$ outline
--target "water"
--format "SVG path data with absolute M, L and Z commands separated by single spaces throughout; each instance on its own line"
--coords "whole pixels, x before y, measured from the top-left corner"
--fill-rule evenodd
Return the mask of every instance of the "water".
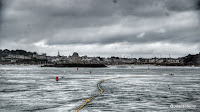
M 36 66 L 28 66 L 0 65 L 0 112 L 16 112 L 20 111 L 51 112 L 75 112 L 79 107 L 85 103 L 86 99 L 90 98 L 99 91 L 97 87 L 97 83 L 104 79 L 119 77 L 122 77 L 116 79 L 108 80 L 102 83 L 101 88 L 105 91 L 93 99 L 93 100 L 80 110 L 80 112 L 127 112 L 160 111 L 164 112 L 167 111 L 200 111 L 200 67 L 169 67 L 147 66 L 131 66 L 119 68 L 115 66 L 111 66 L 106 68 L 79 68 L 79 71 L 75 68 L 43 68 Z M 170 108 L 170 105 L 188 105 L 194 107 L 174 108 Z M 56 83 L 56 76 L 59 76 L 60 80 Z M 171 73 L 175 74 L 173 76 L 167 75 Z M 89 74 L 91 70 L 93 74 Z

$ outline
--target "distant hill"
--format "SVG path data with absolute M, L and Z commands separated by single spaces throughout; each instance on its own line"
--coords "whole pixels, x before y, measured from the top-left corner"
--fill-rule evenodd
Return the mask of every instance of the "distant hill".
M 28 52 L 24 50 L 10 50 L 6 49 L 4 50 L 0 50 L 0 56 L 2 56 L 2 57 L 10 55 L 10 54 L 15 55 L 22 55 L 27 56 L 35 54 L 38 54 L 35 52 Z
M 192 65 L 199 66 L 200 64 L 200 53 L 198 54 L 193 55 L 189 54 L 188 56 L 183 57 L 184 66 L 185 65 Z

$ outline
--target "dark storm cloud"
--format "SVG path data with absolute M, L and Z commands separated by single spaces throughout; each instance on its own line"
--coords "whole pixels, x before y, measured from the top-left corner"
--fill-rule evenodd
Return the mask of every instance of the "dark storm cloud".
M 196 7 L 197 10 L 200 10 L 200 0 L 197 0 Z
M 17 13 L 12 16 L 3 20 L 8 24 L 5 24 L 5 29 L 1 32 L 5 32 L 4 37 L 9 39 L 18 38 L 15 40 L 20 40 L 21 38 L 26 39 L 25 38 L 30 38 L 29 41 L 33 40 L 33 42 L 40 40 L 42 38 L 48 38 L 53 35 L 50 33 L 58 33 L 57 31 L 65 29 L 66 30 L 75 28 L 99 27 L 103 26 L 107 26 L 119 23 L 122 18 L 126 18 L 127 16 L 146 17 L 153 17 L 158 18 L 169 14 L 168 10 L 182 11 L 195 9 L 195 6 L 198 0 L 166 0 L 162 1 L 158 0 L 118 0 L 118 2 L 114 4 L 111 0 L 86 0 L 82 1 L 80 0 L 76 0 L 72 1 L 68 0 L 49 1 L 45 0 L 40 1 L 38 0 L 33 1 L 21 0 L 12 0 L 7 3 L 8 5 L 8 12 L 10 9 L 10 13 Z M 8 36 L 7 32 L 11 31 Z M 75 38 L 81 38 L 80 36 Z
M 0 26 L 1 28 L 2 18 L 3 6 L 3 2 L 2 4 L 3 0 L 0 0 Z
M 0 31 L 0 41 L 3 43 L 0 47 L 9 46 L 8 42 L 11 43 L 13 42 L 20 45 L 33 45 L 43 41 L 47 46 L 62 45 L 80 45 L 78 44 L 87 45 L 91 44 L 106 45 L 116 43 L 123 43 L 123 42 L 131 44 L 147 44 L 161 42 L 176 44 L 182 43 L 185 44 L 196 44 L 200 43 L 199 36 L 199 20 L 200 0 L 113 0 L 42 0 L 7 0 L 3 2 L 0 0 L 0 25 L 3 27 Z
M 197 9 L 198 11 L 199 7 L 199 4 L 200 0 L 167 0 L 166 2 L 166 6 L 169 10 L 176 11 L 181 11 L 192 10 L 196 10 Z

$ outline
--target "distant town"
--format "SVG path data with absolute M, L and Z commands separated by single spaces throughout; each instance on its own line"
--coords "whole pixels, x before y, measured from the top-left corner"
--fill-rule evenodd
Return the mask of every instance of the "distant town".
M 46 53 L 39 54 L 35 52 L 28 52 L 24 50 L 13 50 L 3 49 L 5 50 L 0 49 L 0 64 L 16 64 L 35 65 L 39 65 L 58 64 L 97 64 L 114 65 L 133 64 L 141 65 L 146 64 L 156 65 L 171 66 L 199 66 L 200 64 L 200 53 L 192 55 L 190 54 L 187 56 L 176 58 L 170 58 L 172 57 L 166 58 L 160 58 L 156 57 L 148 58 L 125 58 L 117 57 L 113 56 L 108 58 L 102 57 L 88 57 L 87 55 L 83 56 L 78 56 L 80 55 L 76 52 L 73 53 L 72 56 L 61 56 L 59 52 L 59 50 L 57 56 L 47 56 Z

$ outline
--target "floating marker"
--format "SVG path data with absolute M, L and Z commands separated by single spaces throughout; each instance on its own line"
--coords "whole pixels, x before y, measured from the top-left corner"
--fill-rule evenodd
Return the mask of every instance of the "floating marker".
M 92 99 L 100 94 L 104 92 L 105 91 L 101 89 L 100 86 L 101 83 L 108 80 L 120 78 L 134 78 L 131 76 L 127 77 L 119 77 L 106 79 L 101 81 L 97 84 L 98 88 L 100 91 L 100 92 L 94 95 L 89 99 L 87 99 L 85 103 L 75 112 L 77 112 L 83 108 L 87 103 L 91 102 Z M 139 101 L 142 99 L 138 99 Z M 92 73 L 91 70 L 90 73 Z M 169 85 L 167 86 L 170 87 Z M 152 73 L 153 73 L 153 72 L 152 71 Z M 170 88 L 170 89 L 171 89 L 172 88 Z
M 168 89 L 172 90 L 171 89 L 171 88 L 168 84 Z
M 90 71 L 90 74 L 92 74 L 92 71 Z
M 87 99 L 86 102 L 89 103 L 90 101 L 90 99 Z
M 78 66 L 77 69 L 78 71 Z
M 59 81 L 58 75 L 56 78 L 56 81 Z

